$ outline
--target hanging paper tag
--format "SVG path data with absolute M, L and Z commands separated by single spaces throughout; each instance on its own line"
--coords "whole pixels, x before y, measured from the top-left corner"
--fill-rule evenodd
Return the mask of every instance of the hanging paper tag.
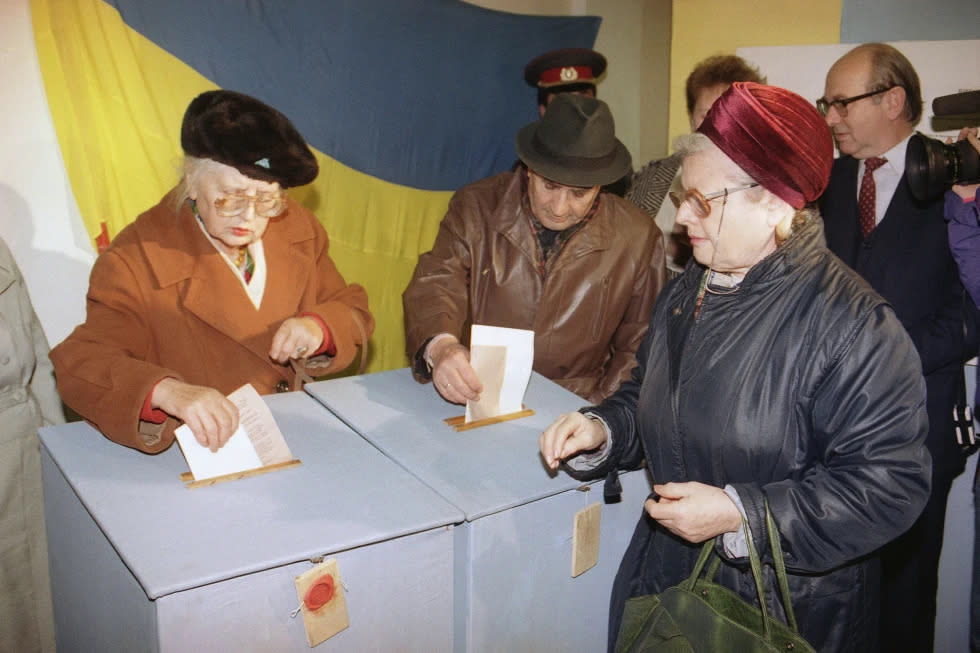
M 574 521 L 572 555 L 572 563 L 571 576 L 575 578 L 597 564 L 598 560 L 600 533 L 600 522 L 601 502 L 595 502 L 576 513 Z
M 335 559 L 329 559 L 294 578 L 309 646 L 314 647 L 341 631 L 347 628 L 349 624 L 343 585 L 340 578 L 338 565 Z

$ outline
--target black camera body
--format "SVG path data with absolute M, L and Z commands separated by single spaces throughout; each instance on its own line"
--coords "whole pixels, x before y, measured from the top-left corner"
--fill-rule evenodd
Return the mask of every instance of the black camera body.
M 967 184 L 980 182 L 980 153 L 965 139 L 949 145 L 916 132 L 910 139 L 906 153 L 906 173 L 912 194 L 921 201 L 932 199 L 955 184 Z
M 912 194 L 920 201 L 930 200 L 955 184 L 968 184 L 980 182 L 980 155 L 966 139 L 949 145 L 916 132 L 910 139 L 906 153 L 906 174 Z M 975 125 L 980 111 L 980 91 L 966 91 L 935 98 L 931 104 L 936 117 L 947 117 L 959 126 Z

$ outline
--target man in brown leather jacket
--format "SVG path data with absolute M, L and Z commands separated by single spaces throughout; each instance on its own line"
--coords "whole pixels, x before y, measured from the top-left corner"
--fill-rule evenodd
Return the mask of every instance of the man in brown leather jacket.
M 519 130 L 516 145 L 523 167 L 470 184 L 454 194 L 431 251 L 421 255 L 411 282 L 403 294 L 408 355 L 417 381 L 433 380 L 437 390 L 449 402 L 462 403 L 478 397 L 483 388 L 470 364 L 467 343 L 471 323 L 534 330 L 534 370 L 593 403 L 613 393 L 635 365 L 635 353 L 646 332 L 652 305 L 665 280 L 664 240 L 658 227 L 638 207 L 603 191 L 599 188 L 630 171 L 631 156 L 615 136 L 613 119 L 606 103 L 584 96 L 562 93 L 552 101 L 542 119 Z

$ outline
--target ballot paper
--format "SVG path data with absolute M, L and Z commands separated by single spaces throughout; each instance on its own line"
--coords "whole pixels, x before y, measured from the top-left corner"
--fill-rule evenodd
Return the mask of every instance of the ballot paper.
M 214 453 L 199 443 L 187 425 L 182 425 L 175 430 L 175 434 L 195 481 L 248 470 L 292 460 L 292 455 L 268 407 L 251 384 L 247 384 L 228 395 L 228 399 L 239 409 L 239 427 L 225 445 Z
M 467 422 L 521 411 L 524 396 L 530 377 L 533 361 L 534 331 L 481 325 L 472 325 L 470 344 L 470 363 L 484 387 L 479 400 L 467 402 L 465 416 Z

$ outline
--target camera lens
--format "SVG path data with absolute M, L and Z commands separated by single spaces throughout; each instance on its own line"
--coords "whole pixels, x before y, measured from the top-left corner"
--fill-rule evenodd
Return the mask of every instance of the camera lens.
M 955 184 L 975 183 L 980 180 L 980 156 L 968 141 L 964 140 L 948 145 L 917 133 L 910 138 L 906 153 L 906 173 L 912 194 L 921 201 L 926 201 L 939 195 L 946 189 Z
M 952 180 L 949 184 L 967 184 L 980 182 L 980 153 L 965 139 L 946 147 L 957 156 L 951 156 L 949 165 L 951 166 L 950 175 Z

